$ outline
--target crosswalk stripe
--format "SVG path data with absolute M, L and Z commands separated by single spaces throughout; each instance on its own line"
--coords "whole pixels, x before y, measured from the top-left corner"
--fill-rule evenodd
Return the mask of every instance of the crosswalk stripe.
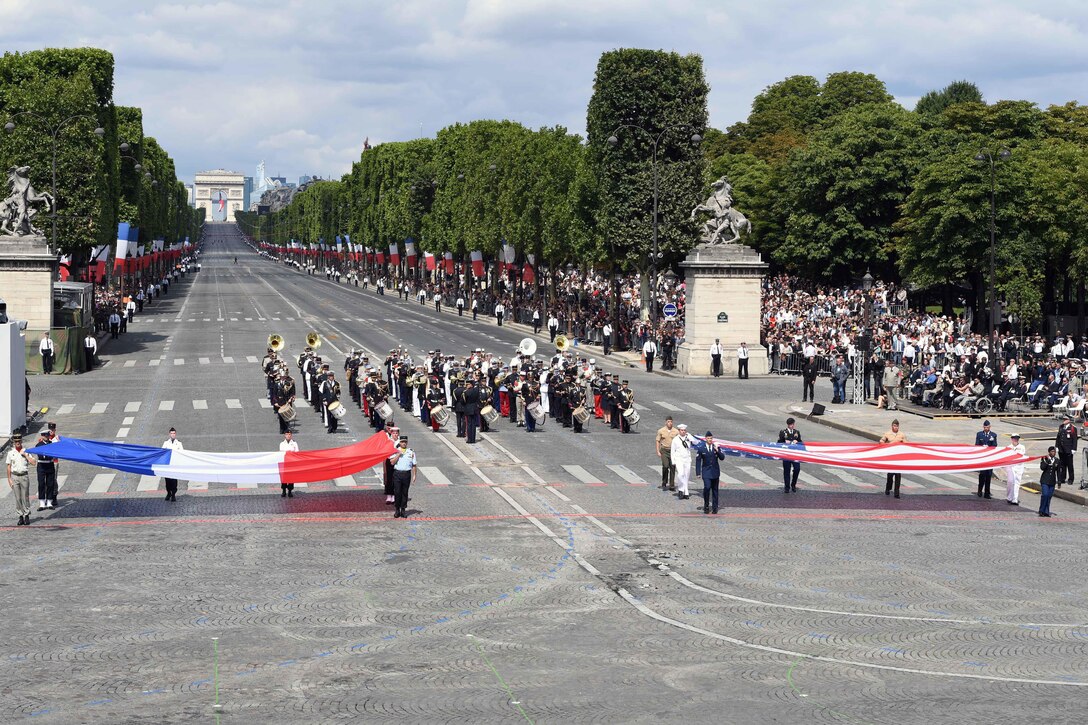
M 760 414 L 769 416 L 773 416 L 774 414 L 767 411 L 758 406 L 752 405 L 746 405 L 747 408 L 755 412 Z
M 230 321 L 238 321 L 238 318 L 234 317 L 232 317 L 231 316 Z
M 736 478 L 727 474 L 721 473 L 719 479 L 720 483 L 728 485 L 743 485 L 743 482 Z
M 87 493 L 106 493 L 115 478 L 116 474 L 112 473 L 101 473 L 94 476 L 87 489 Z
M 68 478 L 68 474 L 60 474 L 57 478 L 57 484 L 58 490 L 63 488 Z
M 209 486 L 207 482 L 189 481 L 187 485 L 188 490 L 195 491 L 207 491 Z
M 759 482 L 766 483 L 773 485 L 778 485 L 778 482 L 771 478 L 760 470 L 752 466 L 737 466 L 737 469 Z
M 812 475 L 804 471 L 800 471 L 798 480 L 809 485 L 820 487 L 827 487 L 829 484 L 816 478 Z
M 579 480 L 584 483 L 600 483 L 600 481 L 581 466 L 575 465 L 565 465 L 563 467 L 566 471 Z
M 225 402 L 227 407 L 233 409 L 240 409 L 242 406 L 238 399 L 227 399 Z
M 258 400 L 261 408 L 268 409 L 272 409 L 272 404 L 268 399 L 262 398 Z
M 206 400 L 193 400 L 192 403 L 194 409 L 201 410 L 207 410 L 208 406 Z
M 75 406 L 72 404 L 64 404 L 58 409 L 57 414 L 60 415 L 65 415 L 69 414 L 73 411 Z
M 247 317 L 243 319 L 245 320 L 243 321 L 252 321 L 253 318 Z
M 105 412 L 109 404 L 110 403 L 96 403 L 92 405 L 90 412 L 92 414 L 101 414 Z
M 877 488 L 876 484 L 864 481 L 847 472 L 838 470 L 834 468 L 828 467 L 824 469 L 829 473 L 839 478 L 845 482 L 851 485 L 863 488 Z
M 718 403 L 716 406 L 726 411 L 735 415 L 748 415 L 748 413 L 735 407 L 728 405 L 729 404 Z
M 420 467 L 420 471 L 431 485 L 451 485 L 451 481 L 436 467 Z
M 248 355 L 250 356 L 246 356 L 247 362 L 252 363 L 258 363 L 259 361 L 257 357 L 256 356 Z
M 667 411 L 674 412 L 678 412 L 682 410 L 681 408 L 670 403 L 663 401 L 652 401 L 657 405 L 663 408 Z
M 644 479 L 640 478 L 636 473 L 625 466 L 616 464 L 606 466 L 628 483 L 639 484 L 643 484 L 647 483 Z
M 233 357 L 229 356 L 224 356 L 223 358 L 223 362 L 228 364 L 232 364 L 234 361 Z
M 127 413 L 138 412 L 142 406 L 141 402 L 127 402 L 123 411 Z
M 141 475 L 137 487 L 137 491 L 158 491 L 159 478 L 158 476 Z
M 149 366 L 159 366 L 162 360 L 158 359 L 153 359 L 149 361 Z
M 210 359 L 207 357 L 200 357 L 198 360 L 199 364 L 203 365 L 210 364 Z
M 702 413 L 713 413 L 710 409 L 698 404 L 691 402 L 684 402 L 684 405 L 693 410 Z
M 175 401 L 171 400 L 164 400 L 159 402 L 158 411 L 173 411 L 174 407 Z
M 181 358 L 177 358 L 172 362 L 176 366 L 181 366 L 185 364 L 185 359 Z
M 128 360 L 124 363 L 123 367 L 128 368 L 134 367 L 136 365 L 136 361 L 134 360 Z
M 930 474 L 916 474 L 920 477 L 935 483 L 940 486 L 954 489 L 965 490 L 969 487 L 953 482 L 947 478 L 948 474 L 945 474 L 946 477 Z M 906 483 L 904 480 L 904 486 Z
M 355 479 L 351 476 L 344 476 L 333 479 L 335 485 L 339 487 L 352 487 L 356 486 Z M 421 466 L 421 471 L 423 470 Z
M 125 438 L 129 435 L 130 429 L 129 427 L 120 427 L 115 437 L 116 438 Z
M 237 484 L 237 488 L 242 489 L 258 489 L 259 484 L 255 482 L 241 482 Z

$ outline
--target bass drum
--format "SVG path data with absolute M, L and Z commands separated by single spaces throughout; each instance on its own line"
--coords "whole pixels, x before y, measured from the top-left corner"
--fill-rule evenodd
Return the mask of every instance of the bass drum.
M 480 414 L 487 422 L 489 425 L 493 425 L 499 420 L 500 416 L 499 412 L 495 410 L 493 406 L 488 405 L 481 408 Z
M 393 415 L 393 409 L 387 401 L 384 401 L 376 407 L 376 412 L 382 420 L 389 420 Z
M 590 414 L 584 406 L 580 406 L 574 410 L 572 414 L 574 419 L 580 424 L 584 424 L 589 420 Z
M 297 414 L 292 405 L 288 403 L 281 406 L 277 412 L 284 422 L 290 422 L 295 420 Z
M 632 407 L 623 412 L 623 416 L 627 421 L 629 425 L 637 425 L 640 420 L 640 415 L 637 410 L 633 407 Z
M 544 426 L 545 416 L 543 407 L 539 401 L 526 406 L 526 412 L 532 416 L 536 426 Z
M 430 411 L 430 417 L 438 423 L 439 427 L 443 427 L 448 423 L 450 416 L 449 411 L 444 407 L 440 405 L 434 405 Z
M 346 414 L 346 408 L 338 401 L 333 401 L 327 405 L 330 414 L 334 416 L 338 420 L 343 419 Z

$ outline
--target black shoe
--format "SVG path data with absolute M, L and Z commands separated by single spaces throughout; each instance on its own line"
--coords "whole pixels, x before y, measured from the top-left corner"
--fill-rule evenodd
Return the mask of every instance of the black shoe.
M 46 506 L 43 505 L 39 505 L 38 510 L 39 512 L 42 511 L 46 510 Z
M 895 493 L 894 496 L 894 498 L 898 499 L 900 498 L 900 494 L 899 493 Z
M 796 486 L 791 486 L 791 491 L 793 492 L 797 492 L 797 490 Z
M 281 497 L 286 497 L 287 495 L 286 491 L 281 491 Z
M 166 501 L 170 501 L 171 499 L 171 494 L 167 493 L 165 499 Z
M 704 506 L 703 509 L 703 513 L 705 514 L 709 513 L 709 508 L 708 506 Z
M 984 494 L 983 497 L 985 499 L 991 499 L 991 495 L 989 494 Z
M 408 515 L 406 509 L 402 509 L 401 513 L 401 517 L 404 518 L 408 518 Z
M 977 494 L 977 497 L 981 498 L 983 495 L 982 491 L 977 491 L 976 496 Z
M 718 513 L 718 509 L 714 508 L 711 511 L 712 514 L 716 514 Z
M 891 490 L 886 490 L 885 493 L 885 495 L 889 495 L 891 494 Z
M 1018 502 L 1009 502 L 1014 506 L 1019 506 Z
M 176 502 L 176 494 L 172 494 L 170 499 L 172 502 Z
M 18 519 L 17 526 L 23 526 L 24 524 L 24 517 L 20 515 Z
M 46 506 L 50 509 L 55 510 L 57 505 L 55 500 Z
M 788 493 L 790 492 L 790 488 L 789 487 L 785 487 L 784 489 L 784 493 Z
M 293 497 L 293 491 L 288 491 L 288 497 Z

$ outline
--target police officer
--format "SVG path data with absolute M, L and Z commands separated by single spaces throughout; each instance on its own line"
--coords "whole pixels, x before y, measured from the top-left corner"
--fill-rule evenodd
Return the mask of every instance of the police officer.
M 983 430 L 976 433 L 975 446 L 981 446 L 996 447 L 997 443 L 997 434 L 991 431 L 991 424 L 990 420 L 985 420 L 983 424 Z M 990 487 L 993 475 L 993 469 L 986 469 L 978 471 L 978 481 L 977 496 L 982 498 L 991 499 Z
M 58 492 L 57 479 L 57 459 L 43 454 L 37 454 L 36 459 L 36 466 L 38 483 L 39 511 L 56 508 L 56 501 Z M 56 422 L 48 422 L 47 430 L 42 432 L 35 446 L 43 446 L 57 441 Z
M 410 485 L 415 482 L 417 474 L 417 461 L 415 452 L 408 447 L 408 436 L 401 436 L 395 452 L 389 459 L 393 465 L 393 483 L 395 512 L 394 517 L 408 518 L 406 509 Z
M 479 391 L 476 386 L 474 378 L 469 378 L 467 382 L 467 387 L 463 394 L 463 410 L 466 421 L 465 425 L 466 431 L 466 442 L 470 444 L 476 444 L 476 438 L 477 426 L 481 405 Z
M 782 459 L 785 493 L 796 492 L 797 481 L 800 469 L 800 462 Z M 795 427 L 795 420 L 792 416 L 786 419 L 786 428 L 779 430 L 778 443 L 791 445 L 803 443 L 801 435 Z

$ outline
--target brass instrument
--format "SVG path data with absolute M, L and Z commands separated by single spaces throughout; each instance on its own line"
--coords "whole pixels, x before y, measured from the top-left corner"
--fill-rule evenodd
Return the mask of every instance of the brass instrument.
M 267 347 L 270 348 L 275 352 L 279 352 L 286 346 L 283 338 L 281 335 L 273 333 L 268 336 L 267 341 Z
M 321 346 L 322 342 L 320 337 L 318 333 L 312 331 L 306 335 L 306 344 L 310 347 L 315 350 Z
M 572 345 L 571 341 L 564 335 L 557 335 L 555 339 L 555 346 L 558 351 L 562 352 L 566 352 Z
M 537 346 L 535 341 L 531 338 L 526 337 L 519 344 L 517 351 L 520 355 L 531 357 L 535 354 Z

